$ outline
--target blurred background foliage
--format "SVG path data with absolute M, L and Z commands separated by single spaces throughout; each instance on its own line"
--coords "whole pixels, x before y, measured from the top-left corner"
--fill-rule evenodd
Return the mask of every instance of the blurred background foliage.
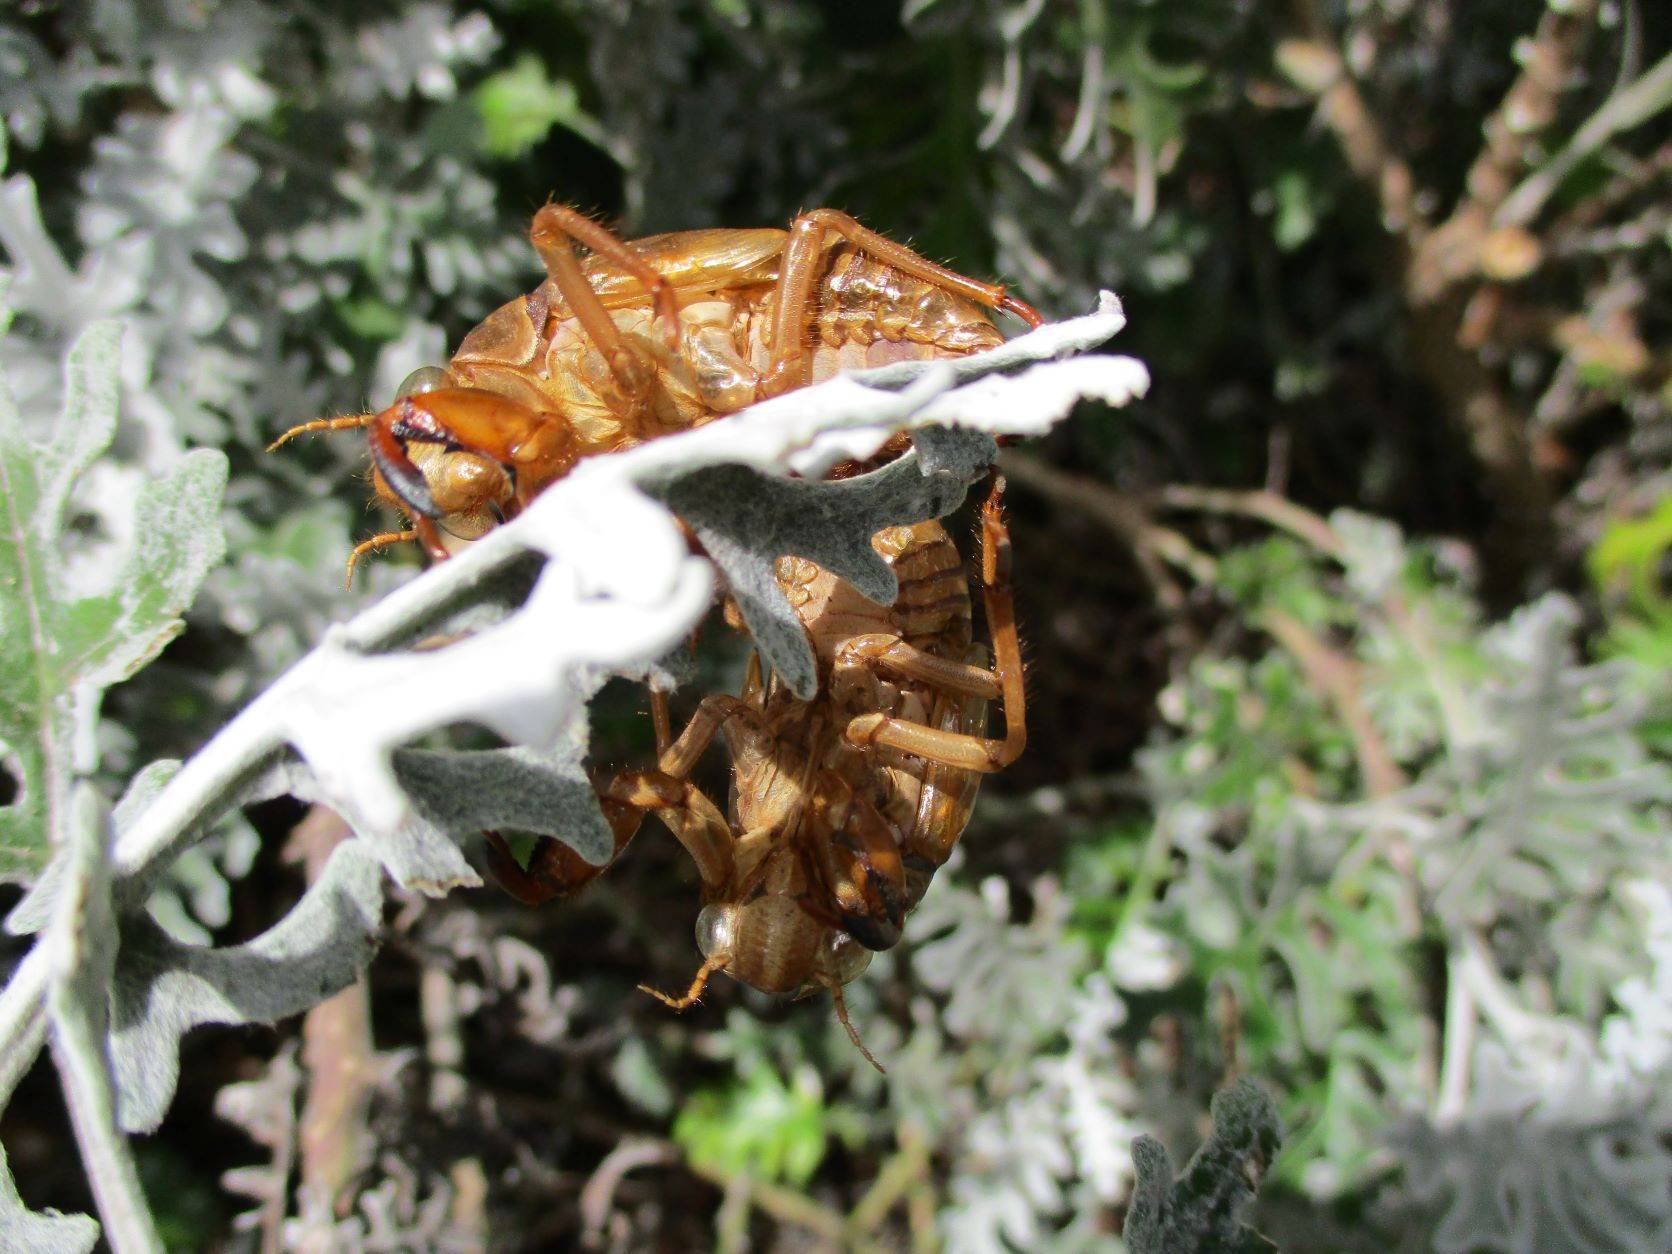
M 777 1005 L 728 985 L 681 1019 L 632 990 L 689 974 L 695 877 L 652 836 L 584 898 L 537 914 L 488 890 L 392 906 L 387 946 L 361 986 L 275 1032 L 199 1033 L 170 1122 L 139 1149 L 150 1195 L 177 1248 L 791 1248 L 1114 1249 L 1133 1187 L 1132 1137 L 1154 1133 L 1180 1162 L 1206 1133 L 1209 1094 L 1245 1074 L 1277 1096 L 1286 1132 L 1254 1221 L 1287 1249 L 1627 1250 L 1672 1248 L 1672 920 L 1667 833 L 1672 794 L 1671 422 L 1672 62 L 1663 7 L 1610 0 L 856 0 L 528 0 L 267 5 L 251 0 L 24 0 L 0 13 L 0 237 L 18 322 L 0 350 L 26 413 L 51 411 L 61 348 L 97 317 L 125 320 L 123 446 L 89 478 L 78 526 L 94 539 L 117 501 L 200 445 L 228 453 L 227 558 L 161 661 L 110 694 L 100 732 L 112 792 L 147 760 L 187 752 L 337 620 L 410 573 L 379 560 L 345 593 L 340 561 L 371 524 L 357 440 L 264 458 L 262 445 L 292 421 L 374 405 L 538 273 L 521 231 L 548 196 L 595 210 L 626 232 L 773 224 L 825 203 L 1064 316 L 1117 289 L 1132 319 L 1118 346 L 1150 363 L 1151 396 L 1118 417 L 1092 411 L 1010 462 L 1022 618 L 1031 640 L 1029 755 L 988 786 L 959 859 L 849 999 L 887 1080 L 870 1072 L 821 1002 Z M 182 864 L 154 908 L 180 934 L 236 941 L 274 920 L 337 831 L 274 802 Z M 29 1206 L 89 1207 L 51 1085 L 37 1076 L 6 1112 L 4 1141 Z M 647 721 L 626 688 L 594 718 L 597 761 L 634 761 L 650 747 Z M 693 691 L 735 683 L 740 661 L 716 638 Z

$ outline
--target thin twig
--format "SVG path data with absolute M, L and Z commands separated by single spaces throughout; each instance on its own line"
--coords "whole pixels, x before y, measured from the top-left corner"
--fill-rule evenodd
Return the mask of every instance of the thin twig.
M 1462 339 L 1470 292 L 1466 283 L 1478 276 L 1497 212 L 1532 143 L 1554 121 L 1556 96 L 1571 76 L 1571 61 L 1592 23 L 1596 0 L 1574 0 L 1561 15 L 1550 11 L 1523 45 L 1523 69 L 1485 124 L 1486 140 L 1470 171 L 1465 193 L 1444 223 L 1429 230 L 1416 211 L 1409 169 L 1391 149 L 1370 108 L 1359 95 L 1315 0 L 1297 0 L 1298 20 L 1307 38 L 1280 46 L 1279 57 L 1303 72 L 1290 74 L 1320 98 L 1320 114 L 1351 170 L 1380 197 L 1385 227 L 1394 246 L 1391 261 L 1403 293 L 1411 353 L 1419 371 L 1444 402 L 1446 415 L 1468 440 L 1498 514 L 1487 537 L 1489 594 L 1502 601 L 1519 595 L 1526 573 L 1549 554 L 1552 526 L 1552 491 L 1534 456 L 1525 417 L 1506 394 L 1499 376 Z M 1529 238 L 1519 243 L 1540 254 L 1543 246 Z
M 884 1165 L 870 1187 L 849 1213 L 847 1224 L 849 1232 L 861 1236 L 870 1236 L 886 1218 L 889 1211 L 920 1181 L 926 1178 L 931 1159 L 929 1146 L 922 1137 L 909 1135 L 902 1127 L 899 1151 Z
M 1168 564 L 1187 571 L 1200 582 L 1210 582 L 1214 568 L 1213 559 L 1197 550 L 1180 533 L 1155 523 L 1139 500 L 1097 480 L 1061 471 L 1033 457 L 1008 450 L 1001 458 L 1001 468 L 1011 481 L 1106 527 L 1126 544 L 1159 605 L 1170 612 L 1182 612 L 1185 607 L 1185 594 L 1168 570 Z
M 1383 799 L 1405 788 L 1408 779 L 1388 750 L 1362 700 L 1360 667 L 1350 658 L 1333 649 L 1297 619 L 1282 610 L 1267 609 L 1261 617 L 1262 625 L 1295 659 L 1312 686 L 1330 703 L 1351 737 L 1365 789 L 1372 798 Z M 1336 886 L 1352 884 L 1372 847 L 1381 846 L 1402 887 L 1397 898 L 1400 924 L 1407 935 L 1416 935 L 1422 926 L 1421 901 L 1413 854 L 1405 837 L 1392 826 L 1373 832 L 1371 840 L 1342 860 L 1331 879 Z
M 1427 225 L 1416 200 L 1414 175 L 1404 158 L 1387 139 L 1372 108 L 1363 97 L 1314 0 L 1296 0 L 1297 15 L 1306 39 L 1304 45 L 1291 41 L 1279 50 L 1292 62 L 1303 57 L 1307 66 L 1307 81 L 1301 84 L 1317 95 L 1319 119 L 1335 137 L 1342 154 L 1359 180 L 1377 191 L 1384 230 L 1412 246 L 1426 234 Z
M 931 1182 L 927 1178 L 914 1186 L 907 1196 L 908 1223 L 913 1254 L 935 1254 L 941 1248 L 936 1222 L 938 1207 L 935 1191 Z
M 1156 499 L 1164 507 L 1245 516 L 1263 521 L 1295 536 L 1326 555 L 1339 560 L 1346 549 L 1340 537 L 1323 517 L 1274 492 L 1262 489 L 1247 490 L 1207 488 L 1190 485 L 1167 485 L 1157 493 Z
M 1499 206 L 1494 225 L 1522 225 L 1534 219 L 1565 176 L 1581 161 L 1614 136 L 1640 124 L 1665 107 L 1665 101 L 1672 88 L 1672 52 L 1668 54 L 1632 84 L 1612 94 L 1577 131 L 1557 156 L 1527 177 Z
M 1564 5 L 1546 7 L 1532 36 L 1516 43 L 1521 70 L 1482 127 L 1486 141 L 1464 179 L 1472 210 L 1491 216 L 1511 192 L 1533 144 L 1556 120 L 1558 99 L 1573 76 L 1573 63 L 1594 26 L 1596 0 L 1569 0 Z
M 623 1139 L 599 1164 L 579 1194 L 579 1207 L 583 1232 L 582 1243 L 590 1247 L 600 1244 L 612 1210 L 617 1189 L 627 1174 L 641 1167 L 675 1165 L 681 1160 L 678 1149 L 667 1142 L 644 1138 Z
M 1531 220 L 1531 214 L 1495 221 L 1533 145 L 1555 121 L 1559 96 L 1572 75 L 1572 62 L 1592 24 L 1596 0 L 1573 0 L 1564 14 L 1547 8 L 1532 36 L 1520 41 L 1522 69 L 1483 124 L 1484 142 L 1465 178 L 1464 192 L 1447 219 L 1419 243 L 1409 257 L 1405 279 L 1408 298 L 1417 307 L 1437 306 L 1452 288 L 1478 274 L 1485 240 L 1495 227 L 1520 227 Z
M 341 1217 L 350 1211 L 352 1200 L 348 1186 L 365 1159 L 371 1141 L 365 1122 L 373 1085 L 375 1058 L 371 1031 L 369 989 L 364 973 L 354 983 L 307 1012 L 303 1019 L 301 1061 L 307 1076 L 307 1090 L 299 1122 L 300 1191 L 315 1198 L 321 1213 Z M 308 884 L 316 881 L 335 847 L 354 835 L 342 818 L 323 806 L 314 806 L 292 833 L 286 851 L 287 860 L 302 862 Z
M 1283 610 L 1269 609 L 1262 614 L 1262 624 L 1297 661 L 1311 684 L 1335 709 L 1352 738 L 1367 792 L 1377 800 L 1404 789 L 1408 780 L 1387 749 L 1362 701 L 1360 667 L 1351 659 L 1331 647 L 1297 619 Z
M 846 1221 L 840 1212 L 794 1190 L 741 1175 L 734 1176 L 714 1168 L 690 1163 L 691 1171 L 722 1189 L 729 1200 L 742 1180 L 747 1203 L 782 1223 L 793 1225 L 822 1238 L 835 1248 L 864 1248 L 846 1240 Z
M 715 1218 L 715 1247 L 719 1254 L 744 1254 L 748 1246 L 748 1234 L 753 1185 L 752 1178 L 745 1172 L 723 1179 L 721 1203 Z

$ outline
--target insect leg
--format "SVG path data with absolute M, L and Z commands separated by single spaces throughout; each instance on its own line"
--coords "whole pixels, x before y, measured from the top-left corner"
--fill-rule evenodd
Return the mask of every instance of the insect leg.
M 601 800 L 605 813 L 613 825 L 630 820 L 635 829 L 645 813 L 653 811 L 692 857 L 706 890 L 718 891 L 730 880 L 734 864 L 732 831 L 722 812 L 702 791 L 688 781 L 657 771 L 624 772 L 611 781 Z
M 535 214 L 529 238 L 562 297 L 609 365 L 612 375 L 629 397 L 642 397 L 654 381 L 654 371 L 624 338 L 604 304 L 586 278 L 572 246 L 577 241 L 637 278 L 650 294 L 662 334 L 671 348 L 678 342 L 677 299 L 672 285 L 607 229 L 571 208 L 550 202 Z
M 639 991 L 649 994 L 673 1009 L 682 1012 L 698 1002 L 710 978 L 717 972 L 723 969 L 730 958 L 730 954 L 720 953 L 707 958 L 694 977 L 686 993 L 676 998 L 644 984 L 637 985 Z
M 678 330 L 677 301 L 673 285 L 610 230 L 568 206 L 549 202 L 536 214 L 531 227 L 531 240 L 536 250 L 551 269 L 550 253 L 573 253 L 571 241 L 578 242 L 638 280 L 649 294 L 663 331 L 671 340 Z M 597 302 L 597 296 L 586 283 L 587 290 Z M 604 309 L 600 301 L 596 309 Z
M 766 696 L 766 687 L 759 650 L 752 650 L 746 665 L 745 678 L 741 690 L 740 697 L 744 702 L 758 707 L 764 703 Z
M 768 396 L 793 390 L 810 382 L 811 364 L 808 341 L 812 306 L 812 292 L 818 268 L 826 249 L 824 226 L 810 215 L 797 217 L 792 223 L 780 267 L 776 291 L 776 308 L 771 334 L 771 362 L 761 381 L 761 391 Z
M 911 249 L 861 225 L 854 217 L 836 209 L 820 208 L 793 219 L 779 274 L 776 313 L 772 331 L 772 360 L 761 387 L 770 396 L 802 386 L 809 381 L 810 361 L 808 333 L 812 312 L 812 293 L 818 269 L 828 245 L 826 233 L 832 233 L 869 255 L 907 275 L 969 299 L 985 307 L 1012 313 L 1036 329 L 1044 318 L 1030 306 L 1007 293 L 1002 285 L 984 283 L 932 262 Z
M 655 812 L 693 858 L 705 886 L 714 890 L 727 883 L 734 866 L 730 825 L 715 804 L 686 779 L 713 738 L 742 705 L 733 697 L 715 695 L 705 698 L 682 734 L 661 752 L 657 770 L 620 772 L 601 791 L 599 801 L 616 841 L 610 863 L 625 849 L 648 813 Z M 486 832 L 489 869 L 510 894 L 528 904 L 539 904 L 577 891 L 608 867 L 587 863 L 561 842 L 546 836 L 539 837 L 526 868 L 517 862 L 501 837 Z
M 671 720 L 667 693 L 659 689 L 650 688 L 651 711 L 658 758 L 668 750 L 672 743 Z
M 901 846 L 908 912 L 922 900 L 936 871 L 947 861 L 967 826 L 983 774 L 935 762 L 925 762 L 921 774 L 917 808 Z M 989 702 L 981 697 L 960 697 L 941 694 L 931 715 L 931 726 L 979 737 L 985 731 Z M 969 659 L 986 661 L 986 649 L 972 644 Z
M 404 531 L 380 533 L 362 542 L 353 549 L 347 560 L 345 572 L 345 588 L 351 588 L 355 569 L 360 559 L 369 554 L 400 543 L 417 541 L 419 538 L 417 530 L 409 529 Z
M 869 665 L 897 677 L 921 683 L 938 690 L 962 696 L 980 697 L 993 700 L 1002 696 L 1001 684 L 992 672 L 982 667 L 930 654 L 892 635 L 878 634 L 850 637 L 837 651 L 836 665 Z
M 1026 745 L 1025 698 L 1022 663 L 1010 581 L 1011 547 L 1001 508 L 1004 480 L 995 475 L 992 489 L 982 511 L 983 549 L 983 597 L 995 655 L 995 677 L 1005 713 L 1006 733 L 1002 739 L 991 739 L 933 728 L 874 713 L 856 717 L 846 726 L 845 737 L 859 746 L 881 745 L 948 766 L 980 772 L 997 771 L 1015 761 Z
M 752 713 L 736 698 L 715 693 L 702 700 L 682 734 L 660 753 L 656 770 L 623 772 L 606 788 L 603 798 L 608 814 L 611 804 L 655 811 L 693 857 L 705 886 L 716 890 L 728 881 L 733 868 L 733 839 L 729 823 L 715 805 L 687 779 L 715 735 L 732 719 Z

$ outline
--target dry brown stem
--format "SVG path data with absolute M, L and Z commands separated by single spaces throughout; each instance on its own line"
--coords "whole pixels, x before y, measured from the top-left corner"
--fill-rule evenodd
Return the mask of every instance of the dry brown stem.
M 369 991 L 363 974 L 356 982 L 305 1014 L 302 1030 L 302 1062 L 307 1075 L 307 1093 L 299 1123 L 300 1187 L 339 1217 L 348 1213 L 353 1201 L 349 1186 L 369 1153 L 370 1139 L 364 1123 L 374 1081 L 375 1062 L 370 1023 Z M 352 831 L 334 811 L 316 805 L 293 831 L 286 852 L 287 859 L 302 862 L 308 882 L 314 882 L 336 845 L 351 837 Z
M 1340 537 L 1323 517 L 1270 490 L 1240 490 L 1208 488 L 1191 485 L 1168 485 L 1157 492 L 1157 500 L 1164 507 L 1244 516 L 1256 519 L 1287 532 L 1328 556 L 1339 558 L 1344 550 Z
M 1428 229 L 1415 201 L 1413 176 L 1407 163 L 1387 139 L 1312 0 L 1296 0 L 1304 39 L 1284 41 L 1278 48 L 1278 59 L 1294 80 L 1317 97 L 1319 120 L 1337 139 L 1345 159 L 1356 176 L 1377 193 L 1384 229 L 1396 238 L 1419 237 Z
M 589 1178 L 579 1197 L 579 1207 L 583 1230 L 582 1243 L 588 1248 L 601 1248 L 606 1227 L 613 1209 L 616 1192 L 628 1173 L 643 1167 L 676 1165 L 681 1157 L 677 1148 L 667 1142 L 645 1138 L 629 1138 L 621 1141 L 602 1160 Z
M 1408 780 L 1389 753 L 1362 700 L 1360 669 L 1354 661 L 1331 647 L 1297 619 L 1281 610 L 1267 610 L 1262 617 L 1264 627 L 1296 660 L 1314 688 L 1330 702 L 1350 734 L 1367 792 L 1376 799 L 1388 796 L 1402 789 Z
M 1185 595 L 1168 570 L 1169 563 L 1199 575 L 1202 562 L 1211 565 L 1211 560 L 1193 548 L 1181 534 L 1156 524 L 1138 499 L 1098 480 L 1062 471 L 1032 456 L 1008 450 L 1001 455 L 1001 467 L 1009 480 L 1098 522 L 1126 543 L 1159 605 L 1170 611 L 1183 611 Z
M 850 1212 L 847 1222 L 850 1232 L 869 1237 L 882 1224 L 890 1210 L 919 1184 L 927 1179 L 931 1161 L 930 1148 L 925 1138 L 912 1132 L 907 1125 L 902 1125 L 899 1134 L 900 1150 L 883 1167 L 870 1187 Z
M 1328 701 L 1350 734 L 1366 793 L 1373 799 L 1386 798 L 1407 786 L 1407 777 L 1389 752 L 1363 702 L 1360 667 L 1351 658 L 1334 649 L 1293 616 L 1275 608 L 1262 614 L 1262 625 L 1297 662 L 1311 686 Z M 1413 854 L 1403 836 L 1392 828 L 1375 831 L 1373 839 L 1361 843 L 1361 856 L 1350 854 L 1336 874 L 1339 880 L 1351 862 L 1355 870 L 1364 856 L 1379 847 L 1399 877 L 1398 916 L 1406 935 L 1416 935 L 1422 922 Z
M 1573 65 L 1594 24 L 1596 0 L 1575 0 L 1561 12 L 1546 10 L 1532 34 L 1517 44 L 1522 68 L 1483 126 L 1483 144 L 1469 170 L 1463 195 L 1446 220 L 1431 228 L 1417 209 L 1408 166 L 1378 125 L 1375 113 L 1359 91 L 1314 0 L 1296 0 L 1302 40 L 1290 41 L 1285 60 L 1303 72 L 1290 74 L 1317 96 L 1319 116 L 1357 177 L 1376 192 L 1404 302 L 1413 355 L 1419 372 L 1438 395 L 1451 421 L 1465 437 L 1482 471 L 1485 494 L 1497 509 L 1485 541 L 1490 599 L 1503 600 L 1516 597 L 1527 574 L 1550 550 L 1553 496 L 1528 436 L 1527 415 L 1509 397 L 1495 369 L 1486 364 L 1464 333 L 1475 291 L 1507 263 L 1516 278 L 1549 253 L 1546 244 L 1517 226 L 1494 231 L 1494 215 L 1514 190 L 1531 147 L 1555 121 L 1560 94 L 1572 78 Z
M 782 1223 L 797 1227 L 821 1239 L 820 1249 L 842 1249 L 869 1248 L 847 1240 L 846 1222 L 839 1212 L 795 1190 L 749 1178 L 743 1190 L 749 1204 Z M 740 1177 L 729 1175 L 717 1169 L 691 1164 L 692 1171 L 728 1193 L 739 1188 Z

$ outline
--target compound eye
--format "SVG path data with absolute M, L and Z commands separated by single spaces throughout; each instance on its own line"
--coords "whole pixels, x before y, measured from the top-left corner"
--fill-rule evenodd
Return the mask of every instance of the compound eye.
M 828 934 L 821 947 L 820 964 L 822 970 L 840 985 L 845 985 L 859 976 L 870 964 L 874 953 L 845 933 L 833 930 Z
M 397 389 L 395 400 L 413 396 L 451 386 L 450 376 L 444 368 L 433 366 L 425 366 L 417 369 L 409 374 Z
M 732 952 L 734 947 L 737 908 L 733 905 L 708 905 L 700 912 L 696 924 L 696 942 L 705 959 Z

